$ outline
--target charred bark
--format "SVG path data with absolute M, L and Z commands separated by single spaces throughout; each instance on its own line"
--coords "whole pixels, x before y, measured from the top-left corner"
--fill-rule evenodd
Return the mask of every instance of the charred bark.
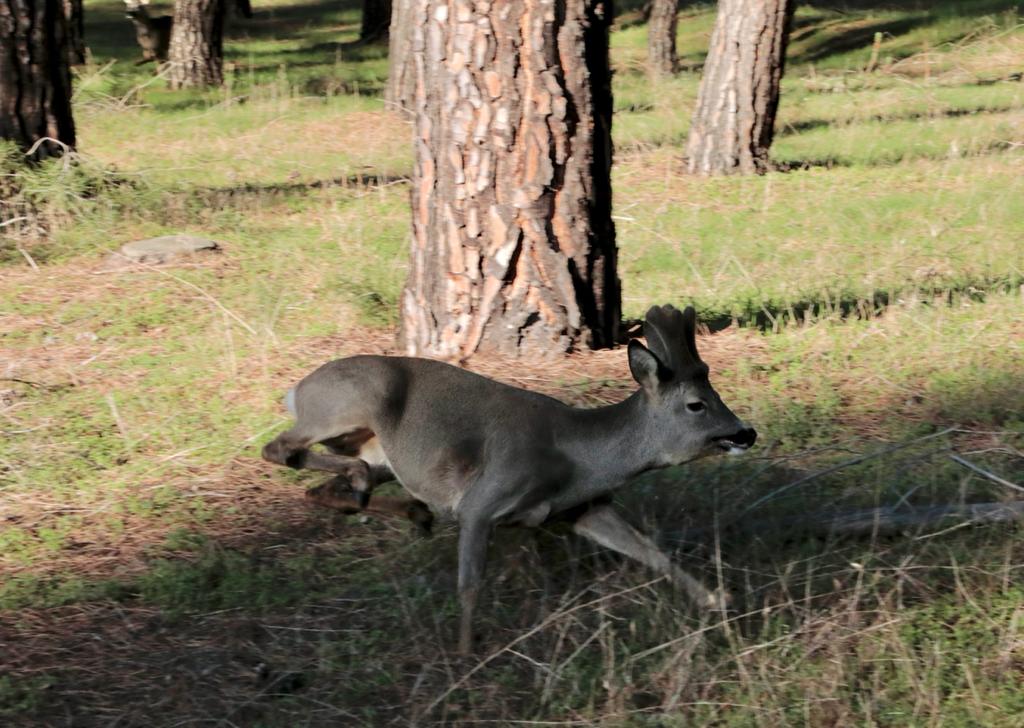
M 690 173 L 706 175 L 740 173 L 763 173 L 769 169 L 769 151 L 772 141 L 787 42 L 794 4 L 793 0 L 720 0 L 718 15 L 712 36 L 687 147 L 687 166 Z
M 547 355 L 569 351 L 583 344 L 595 347 L 614 345 L 620 318 L 620 295 L 610 188 L 612 106 L 608 46 L 611 6 L 600 0 L 511 0 L 505 3 L 474 3 L 467 0 L 415 0 L 412 27 L 412 63 L 415 70 L 415 153 L 411 268 L 402 298 L 401 337 L 406 352 L 461 360 L 483 348 L 521 355 Z
M 415 88 L 415 70 L 412 64 L 412 25 L 415 16 L 414 10 L 418 0 L 391 0 L 392 7 L 389 34 L 389 63 L 388 82 L 385 92 L 385 102 L 391 107 L 406 111 L 412 111 Z
M 68 56 L 70 65 L 81 65 L 86 63 L 86 47 L 84 37 L 84 19 L 83 0 L 63 0 L 64 11 L 67 24 L 68 40 Z
M 223 35 L 225 8 L 225 0 L 176 0 L 168 56 L 169 66 L 168 81 L 171 88 L 217 86 L 223 84 Z
M 678 63 L 676 44 L 678 9 L 678 0 L 652 0 L 648 20 L 648 61 L 650 74 L 656 77 L 663 76 L 670 76 L 676 72 Z
M 0 138 L 14 141 L 24 151 L 34 150 L 31 156 L 32 161 L 58 156 L 75 145 L 75 130 L 71 107 L 72 84 L 69 64 L 67 24 L 62 0 L 0 0 Z
M 392 15 L 392 0 L 362 0 L 362 17 L 360 35 L 360 41 L 371 41 L 387 37 Z

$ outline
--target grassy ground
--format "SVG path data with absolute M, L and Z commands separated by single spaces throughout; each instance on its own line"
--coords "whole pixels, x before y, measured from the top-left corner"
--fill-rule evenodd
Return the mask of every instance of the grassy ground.
M 730 615 L 700 615 L 651 574 L 558 532 L 504 532 L 493 546 L 475 659 L 454 657 L 454 529 L 420 540 L 404 524 L 311 511 L 299 496 L 317 478 L 267 467 L 257 448 L 285 423 L 279 395 L 310 368 L 338 354 L 389 350 L 405 262 L 410 128 L 378 99 L 386 66 L 382 47 L 354 47 L 359 5 L 274 0 L 229 28 L 229 87 L 206 93 L 168 91 L 138 57 L 119 2 L 86 2 L 93 62 L 79 73 L 75 103 L 82 164 L 17 174 L 20 199 L 34 201 L 48 234 L 11 225 L 0 245 L 0 429 L 0 721 L 12 725 L 325 725 L 483 722 L 638 726 L 747 725 L 1024 726 L 1024 543 L 1016 526 L 943 524 L 854 538 L 764 523 L 863 507 L 1002 501 L 1020 494 L 951 460 L 953 454 L 1017 484 L 1024 482 L 1024 28 L 1020 3 L 811 2 L 799 9 L 773 153 L 783 171 L 752 179 L 694 180 L 680 174 L 680 157 L 714 12 L 707 5 L 684 3 L 679 29 L 683 73 L 655 84 L 642 73 L 645 26 L 628 3 L 613 35 L 616 106 L 615 208 L 627 316 L 638 316 L 651 302 L 695 303 L 714 332 L 699 342 L 723 397 L 761 432 L 758 451 L 746 459 L 710 460 L 644 477 L 621 494 L 621 506 L 657 533 L 684 566 L 728 587 L 736 599 Z M 614 400 L 630 389 L 623 352 L 612 350 L 543 365 L 479 359 L 478 370 L 586 405 Z M 179 230 L 216 238 L 224 252 L 171 267 L 106 270 L 106 253 L 127 240 Z

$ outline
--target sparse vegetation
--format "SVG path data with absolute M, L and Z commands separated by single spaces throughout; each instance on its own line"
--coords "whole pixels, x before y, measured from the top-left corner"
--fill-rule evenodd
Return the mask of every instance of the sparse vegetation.
M 682 176 L 680 156 L 713 17 L 711 5 L 685 5 L 679 21 L 680 75 L 655 82 L 644 71 L 646 36 L 638 8 L 626 4 L 613 35 L 617 156 L 613 177 L 625 314 L 636 317 L 652 302 L 695 303 L 715 332 L 702 341 L 717 389 L 763 433 L 758 450 L 745 459 L 708 460 L 645 477 L 622 493 L 622 507 L 679 546 L 680 562 L 733 591 L 733 612 L 701 616 L 652 575 L 559 531 L 502 533 L 480 608 L 478 659 L 462 663 L 450 653 L 456 623 L 454 530 L 419 540 L 399 522 L 359 519 L 308 509 L 300 492 L 318 478 L 263 466 L 257 448 L 285 423 L 280 394 L 313 366 L 342 353 L 390 350 L 407 255 L 409 126 L 379 100 L 387 65 L 382 46 L 358 45 L 359 6 L 272 0 L 227 29 L 227 87 L 216 91 L 169 91 L 142 66 L 120 1 L 85 3 L 92 62 L 77 72 L 78 165 L 53 161 L 31 171 L 3 167 L 4 220 L 31 211 L 35 223 L 2 228 L 0 290 L 0 719 L 6 725 L 159 724 L 198 720 L 256 726 L 547 721 L 552 724 L 647 726 L 731 725 L 1019 726 L 1024 709 L 1024 545 L 1019 526 L 943 524 L 854 539 L 791 524 L 854 508 L 1010 500 L 1021 494 L 951 460 L 952 453 L 1017 485 L 1024 485 L 1024 9 L 1017 3 L 813 3 L 799 8 L 772 157 L 786 169 L 756 178 L 697 180 Z M 478 370 L 582 403 L 609 402 L 631 389 L 623 351 L 581 353 L 551 364 L 475 360 Z M 107 253 L 128 240 L 179 231 L 216 238 L 224 252 L 166 267 L 104 268 Z

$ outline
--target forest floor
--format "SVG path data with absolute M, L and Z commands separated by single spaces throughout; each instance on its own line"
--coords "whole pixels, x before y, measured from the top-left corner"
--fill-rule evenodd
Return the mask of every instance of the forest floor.
M 493 541 L 472 659 L 455 656 L 455 528 L 444 524 L 427 540 L 401 522 L 318 511 L 301 496 L 319 477 L 272 467 L 259 459 L 259 446 L 287 425 L 282 392 L 319 363 L 348 353 L 394 351 L 395 306 L 407 267 L 409 122 L 381 102 L 386 48 L 357 45 L 359 3 L 273 0 L 257 3 L 254 19 L 229 22 L 227 87 L 211 92 L 170 92 L 140 57 L 120 1 L 85 1 L 91 63 L 76 74 L 79 163 L 4 172 L 16 195 L 3 210 L 35 208 L 33 225 L 6 225 L 0 257 L 0 724 L 16 726 L 298 726 L 439 724 L 685 726 L 1024 726 L 1024 538 L 1019 526 L 956 520 L 850 536 L 825 527 L 832 516 L 881 506 L 906 515 L 933 504 L 1000 503 L 1021 498 L 1024 476 L 1024 6 L 1017 2 L 808 2 L 797 13 L 773 154 L 780 170 L 761 177 L 702 180 L 683 176 L 681 156 L 714 12 L 708 4 L 682 3 L 679 37 L 682 72 L 656 82 L 644 75 L 645 29 L 636 3 L 620 5 L 614 43 L 615 214 L 627 318 L 655 303 L 695 304 L 709 330 L 698 342 L 724 400 L 760 431 L 758 447 L 745 458 L 707 460 L 645 476 L 621 491 L 619 506 L 650 529 L 686 568 L 733 593 L 732 612 L 702 615 L 653 573 L 554 529 L 502 532 Z M 583 405 L 612 402 L 632 389 L 623 351 L 583 352 L 547 364 L 480 357 L 470 368 Z M 107 256 L 124 242 L 176 231 L 214 238 L 222 252 L 172 265 L 108 267 Z

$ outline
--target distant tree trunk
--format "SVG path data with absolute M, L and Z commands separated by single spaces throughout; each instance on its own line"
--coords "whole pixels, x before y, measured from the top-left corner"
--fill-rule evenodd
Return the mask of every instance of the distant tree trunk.
M 362 0 L 362 19 L 360 35 L 360 40 L 367 41 L 379 39 L 388 35 L 392 14 L 392 0 Z
M 35 147 L 31 159 L 35 161 L 63 155 L 65 147 L 73 147 L 75 143 L 75 129 L 71 108 L 71 77 L 69 65 L 67 25 L 62 0 L 0 0 L 0 138 L 11 140 L 26 152 Z M 46 138 L 57 140 L 39 142 Z
M 409 277 L 402 295 L 401 338 L 406 352 L 460 360 L 483 348 L 521 355 L 552 355 L 586 345 L 597 347 L 615 344 L 620 317 L 620 297 L 610 185 L 612 104 L 608 47 L 612 8 L 600 0 L 510 0 L 500 3 L 473 3 L 468 0 L 416 0 L 412 33 L 416 120 L 412 204 L 412 253 Z
M 80 65 L 86 63 L 86 47 L 84 37 L 84 23 L 83 0 L 63 0 L 68 33 L 68 49 L 69 61 L 71 65 Z
M 385 102 L 391 107 L 410 112 L 413 105 L 413 97 L 415 89 L 415 70 L 412 64 L 412 27 L 415 19 L 416 0 L 391 0 L 392 10 L 389 33 L 389 62 L 388 83 L 385 93 Z
M 656 77 L 673 75 L 676 71 L 678 62 L 676 48 L 677 21 L 678 15 L 678 0 L 652 0 L 648 22 L 648 61 L 650 73 Z
M 234 0 L 232 6 L 235 14 L 239 17 L 250 19 L 253 17 L 253 12 L 250 0 Z
M 769 149 L 772 141 L 786 48 L 794 4 L 793 0 L 720 0 L 718 15 L 712 36 L 687 147 L 688 172 L 698 174 L 763 173 L 769 169 Z
M 171 88 L 217 86 L 223 84 L 223 33 L 225 9 L 225 0 L 176 0 L 168 59 L 170 66 L 168 78 Z

